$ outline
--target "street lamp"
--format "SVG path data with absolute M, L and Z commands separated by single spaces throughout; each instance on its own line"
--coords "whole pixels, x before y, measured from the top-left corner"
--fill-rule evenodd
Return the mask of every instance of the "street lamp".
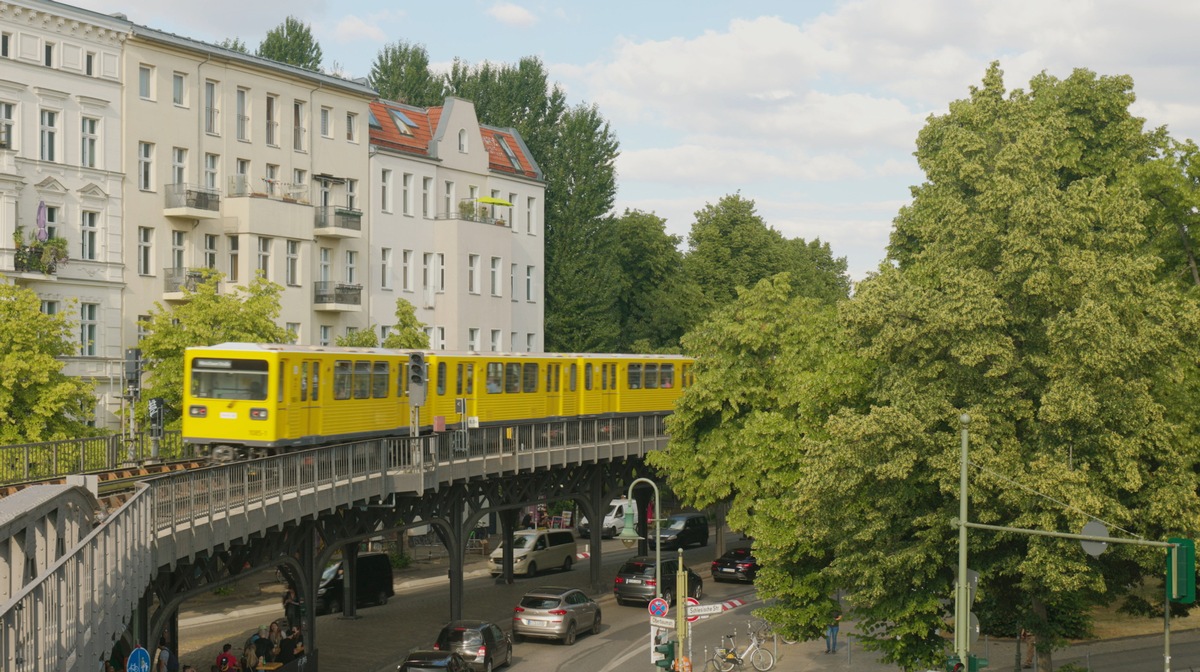
M 655 598 L 661 597 L 661 589 L 662 571 L 659 530 L 660 518 L 659 491 L 657 485 L 652 481 L 646 478 L 637 478 L 629 486 L 628 498 L 635 508 L 637 504 L 633 496 L 633 488 L 640 482 L 644 482 L 652 487 L 654 494 L 654 523 L 655 535 L 654 539 L 655 553 Z M 635 519 L 633 507 L 627 507 L 624 516 L 624 526 L 622 531 L 617 537 L 627 548 L 631 548 L 639 541 L 643 539 L 634 531 Z

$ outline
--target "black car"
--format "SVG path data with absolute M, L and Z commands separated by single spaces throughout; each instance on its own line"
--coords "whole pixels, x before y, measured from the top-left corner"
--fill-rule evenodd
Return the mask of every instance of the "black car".
M 433 649 L 440 651 L 451 651 L 459 653 L 473 670 L 490 671 L 501 666 L 510 665 L 512 658 L 512 640 L 509 634 L 491 622 L 476 620 L 458 620 L 449 623 L 443 627 L 436 640 Z
M 672 550 L 696 544 L 700 546 L 708 546 L 709 526 L 706 515 L 701 513 L 683 513 L 670 516 L 660 528 L 658 539 L 661 544 L 661 549 Z M 654 539 L 650 542 L 652 547 Z
M 750 548 L 734 548 L 712 562 L 711 569 L 712 579 L 717 582 L 726 581 L 737 581 L 754 582 L 759 566 Z
M 637 556 L 625 562 L 618 571 L 614 581 L 614 595 L 618 604 L 635 603 L 647 604 L 654 598 L 657 584 L 661 596 L 670 604 L 674 604 L 678 595 L 677 584 L 678 561 L 674 558 L 662 558 L 662 572 L 658 571 L 654 556 Z M 686 595 L 698 599 L 702 596 L 702 580 L 695 572 L 685 566 L 687 577 Z
M 468 672 L 471 668 L 457 652 L 447 651 L 413 651 L 407 655 L 404 662 L 397 667 L 397 672 Z

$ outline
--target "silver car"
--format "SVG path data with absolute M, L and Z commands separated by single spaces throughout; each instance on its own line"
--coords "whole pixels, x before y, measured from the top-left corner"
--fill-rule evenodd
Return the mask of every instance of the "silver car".
M 598 632 L 601 624 L 601 611 L 596 602 L 578 589 L 559 587 L 545 587 L 528 592 L 514 610 L 512 622 L 512 633 L 514 640 L 519 642 L 522 637 L 558 639 L 567 645 L 573 645 L 578 632 L 590 630 L 594 633 Z

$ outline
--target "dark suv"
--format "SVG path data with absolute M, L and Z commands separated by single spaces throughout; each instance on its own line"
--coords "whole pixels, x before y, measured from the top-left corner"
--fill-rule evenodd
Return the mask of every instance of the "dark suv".
M 433 648 L 439 651 L 453 651 L 459 653 L 473 670 L 491 670 L 511 663 L 512 655 L 512 641 L 510 636 L 496 625 L 488 621 L 470 620 L 451 621 L 440 631 Z
M 662 572 L 657 571 L 654 556 L 637 556 L 625 562 L 618 571 L 613 589 L 617 603 L 623 605 L 629 602 L 646 604 L 655 597 L 655 586 L 659 581 L 660 595 L 670 604 L 674 604 L 678 594 L 677 581 L 678 561 L 674 558 L 662 558 Z M 694 572 L 685 566 L 687 577 L 686 595 L 698 599 L 702 596 L 702 579 Z
M 701 513 L 683 513 L 670 516 L 660 528 L 659 537 L 662 549 L 669 550 L 686 547 L 695 544 L 702 546 L 706 546 L 708 542 L 709 526 L 706 515 Z

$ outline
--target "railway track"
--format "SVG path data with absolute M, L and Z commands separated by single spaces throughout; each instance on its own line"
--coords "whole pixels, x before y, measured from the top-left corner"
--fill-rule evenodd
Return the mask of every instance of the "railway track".
M 110 510 L 124 502 L 136 482 L 146 477 L 205 466 L 203 462 L 194 460 L 135 465 L 97 473 L 98 481 L 97 494 L 104 508 Z M 0 486 L 0 499 L 26 488 L 35 485 L 65 484 L 65 476 L 46 480 L 9 484 Z

